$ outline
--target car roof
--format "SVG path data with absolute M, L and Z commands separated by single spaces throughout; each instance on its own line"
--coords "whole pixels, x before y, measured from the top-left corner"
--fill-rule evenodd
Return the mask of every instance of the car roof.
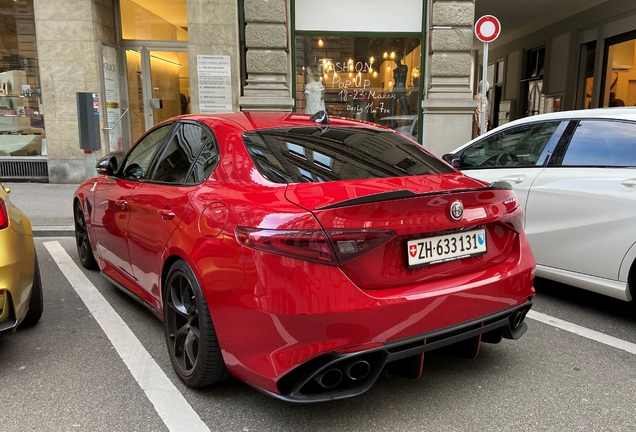
M 457 152 L 461 150 L 475 142 L 506 129 L 520 125 L 553 120 L 590 119 L 606 119 L 627 120 L 636 121 L 636 107 L 620 107 L 616 108 L 601 108 L 582 110 L 574 110 L 557 112 L 525 117 L 505 124 L 493 129 L 482 135 L 453 150 L 452 153 Z
M 330 124 L 324 124 L 318 123 L 310 119 L 311 115 L 307 114 L 284 112 L 233 112 L 229 113 L 205 114 L 194 114 L 175 117 L 166 121 L 183 120 L 192 120 L 201 122 L 209 125 L 221 123 L 231 124 L 244 132 L 276 128 L 293 127 L 305 127 L 309 126 L 324 127 L 367 127 L 385 130 L 392 130 L 383 126 L 374 123 L 358 120 L 349 119 L 335 116 L 329 116 Z

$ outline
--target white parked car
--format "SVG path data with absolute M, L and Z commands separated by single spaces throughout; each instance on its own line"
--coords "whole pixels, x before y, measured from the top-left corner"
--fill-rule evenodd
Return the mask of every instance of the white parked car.
M 537 276 L 565 283 L 627 301 L 636 298 L 636 108 L 607 108 L 553 113 L 524 118 L 504 125 L 469 142 L 443 158 L 470 176 L 490 182 L 500 180 L 511 182 L 525 211 L 525 230 L 537 262 Z

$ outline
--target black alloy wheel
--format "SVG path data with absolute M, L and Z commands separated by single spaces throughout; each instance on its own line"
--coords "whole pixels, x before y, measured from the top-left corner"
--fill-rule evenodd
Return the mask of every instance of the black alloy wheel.
M 196 278 L 191 270 L 184 261 L 179 260 L 172 265 L 166 279 L 164 302 L 164 326 L 167 345 L 171 362 L 176 373 L 185 384 L 191 387 L 200 387 L 217 383 L 229 377 L 229 373 L 225 366 L 209 311 Z
M 75 235 L 77 248 L 80 261 L 83 267 L 89 269 L 98 269 L 97 263 L 94 257 L 88 235 L 86 223 L 83 211 L 81 204 L 77 201 L 74 206 Z

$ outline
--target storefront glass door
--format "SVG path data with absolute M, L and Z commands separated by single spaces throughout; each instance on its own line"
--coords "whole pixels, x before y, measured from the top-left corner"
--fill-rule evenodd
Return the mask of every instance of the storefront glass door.
M 138 50 L 127 50 L 126 55 L 128 90 L 130 114 L 131 134 L 133 143 L 142 136 L 145 132 L 156 124 L 171 117 L 188 113 L 190 96 L 189 91 L 188 59 L 187 52 L 179 51 L 151 51 L 145 48 Z
M 613 107 L 636 106 L 636 31 L 621 35 L 607 40 L 605 60 L 605 75 L 602 97 L 600 107 Z

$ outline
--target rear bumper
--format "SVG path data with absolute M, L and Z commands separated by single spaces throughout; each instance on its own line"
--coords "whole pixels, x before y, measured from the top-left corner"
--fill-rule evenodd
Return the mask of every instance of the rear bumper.
M 34 275 L 35 261 L 35 251 L 32 237 L 17 232 L 10 228 L 0 231 L 0 290 L 4 291 L 0 298 L 0 332 L 16 328 L 24 317 L 28 309 L 28 303 Z
M 278 381 L 276 393 L 250 383 L 255 388 L 277 399 L 299 403 L 327 401 L 355 396 L 365 392 L 373 385 L 384 368 L 396 362 L 401 375 L 417 378 L 422 372 L 423 353 L 474 339 L 477 343 L 477 351 L 482 337 L 485 341 L 496 342 L 502 338 L 511 339 L 518 339 L 527 331 L 527 325 L 524 320 L 532 305 L 529 301 L 523 305 L 516 307 L 450 327 L 384 344 L 380 347 L 344 354 L 339 354 L 334 352 L 322 355 L 307 362 L 295 369 Z M 340 378 L 337 384 L 326 388 L 319 379 L 330 373 Z M 359 373 L 352 376 L 351 370 L 353 365 L 362 365 L 363 369 L 358 369 Z
M 279 395 L 282 399 L 306 402 L 348 397 L 366 391 L 375 380 L 370 374 L 365 388 L 357 382 L 354 391 L 335 389 L 314 394 L 303 388 L 308 371 L 318 373 L 328 368 L 331 361 L 340 362 L 348 358 L 336 353 L 348 350 L 365 350 L 364 345 L 372 344 L 378 350 L 369 352 L 369 365 L 380 364 L 380 369 L 369 367 L 379 375 L 381 368 L 441 346 L 430 341 L 441 331 L 450 344 L 487 334 L 486 339 L 493 339 L 489 329 L 498 330 L 500 336 L 505 333 L 510 317 L 516 310 L 529 308 L 529 300 L 534 294 L 533 284 L 535 263 L 529 248 L 524 248 L 523 253 L 497 265 L 466 274 L 418 285 L 378 290 L 364 290 L 357 287 L 339 268 L 330 266 L 313 266 L 298 260 L 267 254 L 246 258 L 246 283 L 241 289 L 217 291 L 204 285 L 204 291 L 213 319 L 226 365 L 234 376 L 267 393 Z M 396 344 L 400 345 L 419 344 L 414 350 L 383 357 L 383 353 Z M 457 330 L 470 327 L 469 331 L 458 338 L 451 338 Z M 510 335 L 518 338 L 522 331 Z

